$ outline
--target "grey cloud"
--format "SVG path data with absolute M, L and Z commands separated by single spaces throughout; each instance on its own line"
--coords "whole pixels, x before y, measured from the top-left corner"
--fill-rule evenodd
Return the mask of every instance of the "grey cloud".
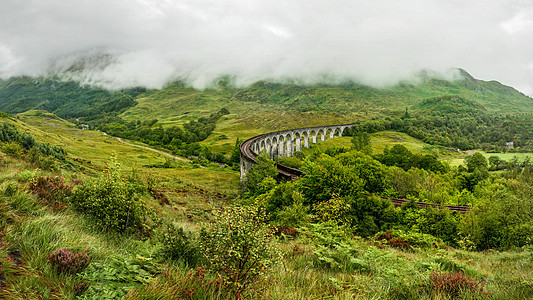
M 357 80 L 372 85 L 381 86 L 412 78 L 419 69 L 429 69 L 444 74 L 452 67 L 464 68 L 478 78 L 489 80 L 494 79 L 513 86 L 529 94 L 533 94 L 533 25 L 533 3 L 525 0 L 496 1 L 422 0 L 404 1 L 384 0 L 380 1 L 240 0 L 227 1 L 217 0 L 49 0 L 45 1 L 4 0 L 0 14 L 0 75 L 64 73 L 83 82 L 113 87 L 140 85 L 158 87 L 175 78 L 186 78 L 196 87 L 205 87 L 220 75 L 229 74 L 235 77 L 238 84 L 246 84 L 257 80 L 293 78 L 308 82 L 329 78 Z M 83 72 L 72 72 L 71 64 L 84 65 Z

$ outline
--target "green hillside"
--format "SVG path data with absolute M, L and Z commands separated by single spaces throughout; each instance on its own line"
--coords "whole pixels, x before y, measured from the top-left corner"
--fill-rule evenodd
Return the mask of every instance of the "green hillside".
M 248 101 L 262 103 L 283 104 L 285 108 L 303 111 L 318 110 L 345 112 L 367 111 L 371 112 L 383 110 L 387 111 L 417 105 L 425 99 L 446 95 L 456 95 L 479 104 L 491 112 L 505 113 L 522 112 L 533 112 L 533 100 L 512 88 L 494 81 L 488 82 L 475 79 L 461 69 L 463 80 L 449 81 L 439 79 L 423 78 L 420 83 L 416 84 L 404 82 L 388 88 L 375 88 L 351 82 L 337 85 L 318 84 L 309 86 L 296 84 L 288 84 L 260 82 L 239 90 L 235 93 L 234 98 L 244 102 Z
M 10 113 L 18 113 L 34 109 L 43 109 L 62 117 L 66 118 L 89 117 L 104 114 L 116 114 L 127 108 L 136 105 L 134 98 L 147 90 L 143 88 L 139 88 L 113 92 L 98 88 L 80 85 L 80 83 L 72 81 L 63 81 L 57 78 L 45 78 L 15 77 L 5 80 L 0 80 L 0 110 Z
M 160 90 L 149 91 L 139 88 L 111 92 L 94 87 L 81 85 L 71 81 L 63 81 L 57 78 L 40 78 L 18 77 L 0 81 L 0 110 L 10 113 L 17 113 L 32 109 L 44 109 L 64 118 L 82 118 L 90 119 L 103 114 L 114 115 L 121 113 L 124 119 L 129 120 L 160 119 L 161 124 L 179 124 L 202 115 L 208 115 L 224 107 L 236 114 L 280 111 L 309 112 L 313 111 L 340 114 L 360 114 L 383 116 L 417 106 L 427 99 L 444 96 L 458 96 L 485 109 L 490 113 L 533 113 L 533 100 L 512 88 L 493 81 L 488 82 L 475 79 L 464 70 L 460 70 L 462 80 L 450 81 L 421 76 L 418 83 L 403 82 L 389 88 L 375 88 L 353 82 L 347 82 L 340 84 L 316 84 L 308 85 L 291 82 L 284 83 L 261 81 L 248 86 L 239 88 L 233 87 L 223 80 L 215 87 L 204 90 L 198 90 L 187 86 L 179 81 L 170 84 Z

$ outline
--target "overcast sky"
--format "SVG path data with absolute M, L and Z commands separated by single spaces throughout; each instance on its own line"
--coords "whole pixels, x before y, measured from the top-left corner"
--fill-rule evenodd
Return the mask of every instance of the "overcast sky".
M 310 82 L 323 79 L 350 79 L 373 85 L 384 85 L 411 78 L 416 71 L 426 68 L 452 77 L 448 70 L 455 67 L 463 68 L 478 79 L 495 80 L 512 86 L 529 95 L 533 95 L 533 1 L 529 0 L 328 0 L 72 0 L 0 0 L 0 77 L 24 74 L 38 75 L 62 71 L 82 57 L 91 62 L 80 79 L 113 87 L 140 85 L 155 88 L 181 76 L 197 87 L 205 87 L 216 77 L 225 74 L 235 76 L 237 84 L 245 84 L 261 79 L 276 79 L 295 78 Z

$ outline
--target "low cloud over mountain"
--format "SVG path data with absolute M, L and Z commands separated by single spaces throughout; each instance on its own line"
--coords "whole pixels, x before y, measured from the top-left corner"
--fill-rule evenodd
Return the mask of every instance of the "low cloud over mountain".
M 91 0 L 52 0 L 46 1 L 4 0 L 0 12 L 0 76 L 62 74 L 87 82 L 114 88 L 138 85 L 157 88 L 176 78 L 185 78 L 195 87 L 204 87 L 221 75 L 232 75 L 237 84 L 245 84 L 262 79 L 296 79 L 308 82 L 323 80 L 355 80 L 380 87 L 410 78 L 421 69 L 433 70 L 449 77 L 456 73 L 445 73 L 451 68 L 458 67 L 466 69 L 476 78 L 501 81 L 531 95 L 533 88 L 533 2 L 523 0 L 495 1 L 422 0 L 408 1 L 287 1 L 153 0 Z

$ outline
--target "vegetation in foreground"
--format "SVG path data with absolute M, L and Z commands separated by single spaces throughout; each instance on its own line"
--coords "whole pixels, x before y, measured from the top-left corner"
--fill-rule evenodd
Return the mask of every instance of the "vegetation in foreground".
M 409 206 L 396 209 L 376 197 L 365 197 L 364 192 L 380 191 L 399 192 L 390 185 L 390 174 L 405 181 L 416 174 L 415 184 L 431 178 L 437 189 L 455 176 L 483 173 L 490 164 L 477 156 L 471 158 L 462 171 L 439 167 L 440 162 L 428 157 L 429 164 L 419 164 L 423 157 L 396 146 L 381 154 L 368 155 L 363 138 L 353 144 L 354 150 L 329 149 L 298 158 L 312 177 L 295 183 L 279 183 L 274 180 L 270 161 L 265 158 L 263 166 L 256 169 L 249 178 L 259 183 L 250 185 L 240 198 L 228 197 L 233 206 L 204 203 L 200 215 L 191 210 L 188 215 L 169 213 L 160 181 L 148 172 L 133 172 L 120 167 L 120 156 L 115 164 L 83 173 L 74 159 L 70 164 L 51 156 L 55 168 L 38 169 L 36 163 L 26 158 L 33 154 L 21 147 L 19 155 L 2 151 L 0 158 L 0 233 L 0 296 L 10 299 L 74 298 L 85 299 L 234 299 L 378 298 L 387 299 L 437 298 L 526 299 L 533 296 L 532 276 L 531 217 L 527 210 L 531 196 L 531 172 L 527 166 L 499 175 L 492 173 L 476 182 L 470 193 L 481 204 L 468 216 L 453 215 L 444 210 L 422 210 Z M 427 197 L 428 190 L 415 188 L 406 195 L 413 198 Z M 458 232 L 470 233 L 458 239 L 447 231 L 451 227 Z M 313 181 L 312 178 L 325 178 L 336 182 Z M 170 205 L 174 207 L 176 198 L 170 198 Z M 376 172 L 363 173 L 369 167 Z M 331 176 L 320 176 L 321 172 L 328 172 Z

